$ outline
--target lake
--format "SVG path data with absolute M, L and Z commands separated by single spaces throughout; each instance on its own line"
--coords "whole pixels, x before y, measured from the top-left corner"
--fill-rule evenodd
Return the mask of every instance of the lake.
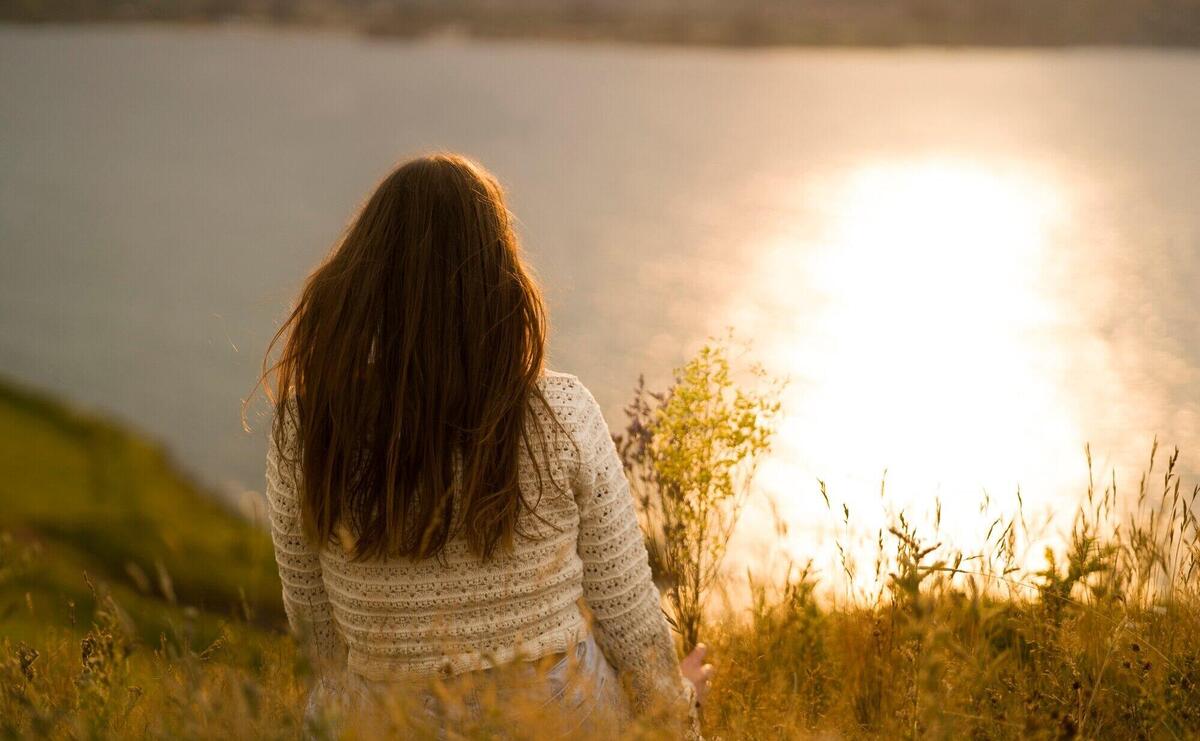
M 324 255 L 363 198 L 396 160 L 431 149 L 462 150 L 495 171 L 508 188 L 525 247 L 546 288 L 552 317 L 551 365 L 579 375 L 601 401 L 615 430 L 639 373 L 659 387 L 706 336 L 732 325 L 770 370 L 790 377 L 777 452 L 759 474 L 760 500 L 746 515 L 739 553 L 764 547 L 770 496 L 792 528 L 785 549 L 803 558 L 828 537 L 845 503 L 860 537 L 870 540 L 890 512 L 930 513 L 941 501 L 942 527 L 953 540 L 975 538 L 983 492 L 1008 508 L 1018 487 L 1032 512 L 1068 513 L 1087 486 L 1084 444 L 1090 442 L 1098 471 L 1133 492 L 1153 439 L 1182 448 L 1185 472 L 1196 472 L 1200 441 L 1200 53 L 1177 51 L 730 50 L 526 43 L 372 41 L 349 36 L 244 29 L 0 27 L 0 372 L 127 421 L 165 442 L 186 468 L 234 500 L 262 487 L 264 444 L 261 404 L 243 433 L 238 406 L 254 384 L 264 348 L 307 271 Z M 836 514 L 827 514 L 817 479 L 826 481 Z

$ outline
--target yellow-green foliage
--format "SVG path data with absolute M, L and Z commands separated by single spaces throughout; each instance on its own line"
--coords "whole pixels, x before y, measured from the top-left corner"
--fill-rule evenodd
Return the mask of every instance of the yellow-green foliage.
M 729 338 L 711 339 L 678 371 L 671 387 L 662 394 L 647 393 L 642 383 L 629 410 L 631 425 L 618 444 L 635 493 L 650 552 L 672 608 L 674 624 L 689 649 L 700 639 L 706 596 L 718 576 L 726 548 L 749 490 L 756 466 L 771 445 L 778 411 L 780 384 L 770 381 L 761 367 L 751 366 L 745 372 L 756 384 L 752 388 L 735 380 L 731 371 Z
M 1073 532 L 1044 564 L 1023 571 L 1012 554 L 1031 541 L 1018 515 L 994 529 L 991 545 L 973 556 L 946 552 L 921 534 L 925 526 L 901 518 L 879 539 L 884 587 L 874 599 L 840 603 L 825 601 L 810 569 L 796 568 L 781 583 L 752 583 L 750 605 L 716 619 L 704 635 L 719 671 L 703 714 L 708 738 L 1171 739 L 1200 738 L 1200 586 L 1197 582 L 1197 491 L 1180 489 L 1177 453 L 1158 474 L 1153 463 L 1130 509 L 1120 509 L 1115 490 L 1086 491 Z M 0 543 L 0 736 L 7 738 L 295 738 L 301 733 L 310 669 L 283 630 L 276 583 L 257 573 L 272 568 L 264 535 L 206 502 L 153 448 L 114 428 L 11 390 L 0 394 L 0 479 L 4 504 Z M 534 717 L 509 730 L 511 739 L 540 738 L 543 727 Z M 631 737 L 662 737 L 662 726 L 649 722 Z M 403 737 L 428 738 L 430 732 L 401 725 Z M 489 737 L 491 715 L 467 737 Z M 368 737 L 370 731 L 351 724 L 345 737 Z M 329 727 L 313 727 L 316 737 L 329 736 Z

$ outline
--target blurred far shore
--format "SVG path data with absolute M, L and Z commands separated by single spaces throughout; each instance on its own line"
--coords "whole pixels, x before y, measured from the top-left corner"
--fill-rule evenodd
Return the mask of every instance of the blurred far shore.
M 208 24 L 249 23 L 273 26 L 349 30 L 372 36 L 406 38 L 445 37 L 577 40 L 743 47 L 774 46 L 1170 46 L 1193 47 L 1200 45 L 1200 0 L 758 0 L 751 2 L 711 0 L 235 0 L 0 0 L 0 21 L 38 23 L 135 22 L 174 22 Z

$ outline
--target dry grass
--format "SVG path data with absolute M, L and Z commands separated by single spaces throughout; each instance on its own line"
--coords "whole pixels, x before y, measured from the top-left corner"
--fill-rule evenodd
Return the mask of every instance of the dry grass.
M 1066 738 L 1179 739 L 1200 737 L 1200 534 L 1196 520 L 1198 489 L 1182 490 L 1176 451 L 1153 492 L 1154 454 L 1132 510 L 1120 510 L 1113 487 L 1098 495 L 1091 486 L 1061 550 L 1047 548 L 1044 567 L 1031 572 L 1017 567 L 1014 555 L 1027 537 L 1020 512 L 996 529 L 993 541 L 977 555 L 941 554 L 938 545 L 926 543 L 903 517 L 878 545 L 887 573 L 884 590 L 870 603 L 821 604 L 807 569 L 773 589 L 755 585 L 748 620 L 727 620 L 714 641 L 723 664 L 707 720 L 711 733 L 740 738 L 802 737 L 825 734 L 858 738 L 1053 739 Z

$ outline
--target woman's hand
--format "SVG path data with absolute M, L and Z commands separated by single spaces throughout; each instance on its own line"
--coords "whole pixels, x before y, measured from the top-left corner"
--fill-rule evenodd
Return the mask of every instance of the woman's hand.
M 692 651 L 685 658 L 680 661 L 680 669 L 683 676 L 692 682 L 695 688 L 697 703 L 703 703 L 707 690 L 707 683 L 716 671 L 711 664 L 704 663 L 704 659 L 707 653 L 707 646 L 703 643 L 698 643 Z

